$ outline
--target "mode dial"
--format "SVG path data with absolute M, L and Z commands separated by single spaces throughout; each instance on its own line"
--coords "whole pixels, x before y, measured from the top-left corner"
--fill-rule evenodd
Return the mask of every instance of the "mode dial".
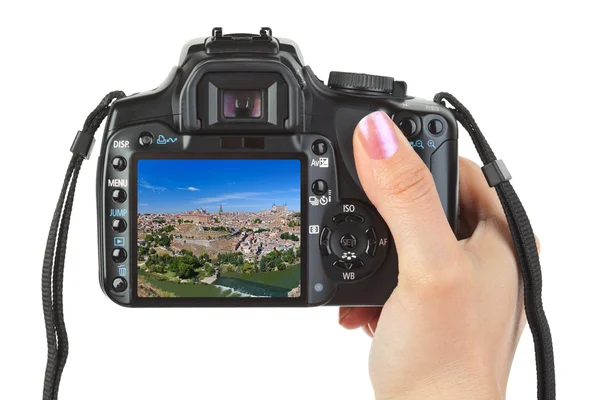
M 392 94 L 394 85 L 394 78 L 390 77 L 364 74 L 354 73 L 350 73 L 335 71 L 331 71 L 329 77 L 328 86 L 334 89 L 351 90 L 369 92 Z

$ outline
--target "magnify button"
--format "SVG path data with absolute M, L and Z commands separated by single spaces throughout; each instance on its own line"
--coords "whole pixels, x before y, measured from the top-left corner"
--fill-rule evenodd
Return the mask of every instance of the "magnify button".
M 436 149 L 434 148 L 436 148 L 435 143 L 433 140 L 429 140 L 427 143 L 428 147 Z

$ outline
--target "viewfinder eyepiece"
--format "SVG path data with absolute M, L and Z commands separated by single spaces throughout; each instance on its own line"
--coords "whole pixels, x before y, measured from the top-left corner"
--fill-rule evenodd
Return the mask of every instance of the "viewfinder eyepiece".
M 261 118 L 262 114 L 262 90 L 225 90 L 223 93 L 223 114 L 225 118 Z

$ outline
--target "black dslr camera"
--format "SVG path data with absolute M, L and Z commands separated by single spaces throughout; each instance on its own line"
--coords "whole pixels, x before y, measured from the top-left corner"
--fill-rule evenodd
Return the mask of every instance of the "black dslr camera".
M 262 28 L 259 34 L 223 34 L 221 28 L 215 28 L 210 37 L 187 44 L 178 65 L 159 88 L 115 101 L 110 111 L 99 162 L 97 195 L 99 230 L 100 279 L 103 290 L 116 303 L 127 306 L 260 306 L 383 305 L 397 283 L 398 259 L 389 230 L 362 190 L 354 164 L 351 134 L 362 117 L 381 109 L 393 118 L 431 171 L 449 223 L 454 229 L 457 224 L 458 190 L 457 124 L 451 111 L 436 103 L 407 96 L 405 83 L 386 77 L 333 71 L 325 85 L 303 61 L 298 47 L 292 42 L 273 37 L 270 28 Z

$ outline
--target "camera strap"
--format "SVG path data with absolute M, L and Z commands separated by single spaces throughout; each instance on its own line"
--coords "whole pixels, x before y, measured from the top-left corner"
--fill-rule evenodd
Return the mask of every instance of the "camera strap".
M 510 182 L 511 176 L 503 162 L 497 159 L 469 110 L 452 95 L 442 91 L 433 98 L 435 102 L 444 105 L 445 100 L 453 107 L 452 111 L 455 117 L 469 134 L 483 163 L 482 170 L 490 187 L 495 188 L 506 216 L 515 248 L 524 286 L 524 301 L 525 311 L 533 338 L 535 351 L 539 400 L 552 400 L 556 399 L 554 361 L 553 348 L 550 329 L 543 307 L 542 298 L 542 278 L 541 267 L 533 230 L 525 210 L 520 200 Z
M 533 231 L 526 213 L 518 197 L 509 181 L 511 177 L 503 162 L 497 159 L 469 111 L 452 95 L 442 92 L 435 96 L 434 101 L 445 106 L 444 100 L 449 103 L 456 118 L 470 135 L 484 165 L 482 169 L 490 187 L 495 187 L 505 212 L 515 246 L 524 286 L 524 301 L 526 314 L 534 340 L 538 383 L 538 400 L 555 400 L 554 358 L 550 330 L 543 308 L 541 295 L 542 283 L 541 268 Z M 107 94 L 86 120 L 82 130 L 78 132 L 71 148 L 73 155 L 70 161 L 51 224 L 46 247 L 42 272 L 42 298 L 48 350 L 43 396 L 43 400 L 57 400 L 61 377 L 68 354 L 68 342 L 63 313 L 63 281 L 66 247 L 71 214 L 78 175 L 84 159 L 89 159 L 94 141 L 94 134 L 108 114 L 112 101 L 125 97 L 122 91 L 115 91 Z
M 43 393 L 43 400 L 56 400 L 61 377 L 66 361 L 68 353 L 68 341 L 63 314 L 63 277 L 67 239 L 77 179 L 83 160 L 89 157 L 94 141 L 94 135 L 108 113 L 113 100 L 125 97 L 124 92 L 116 91 L 108 94 L 87 118 L 82 130 L 78 132 L 71 148 L 73 155 L 70 161 L 51 224 L 46 247 L 42 271 L 42 298 L 48 350 Z

